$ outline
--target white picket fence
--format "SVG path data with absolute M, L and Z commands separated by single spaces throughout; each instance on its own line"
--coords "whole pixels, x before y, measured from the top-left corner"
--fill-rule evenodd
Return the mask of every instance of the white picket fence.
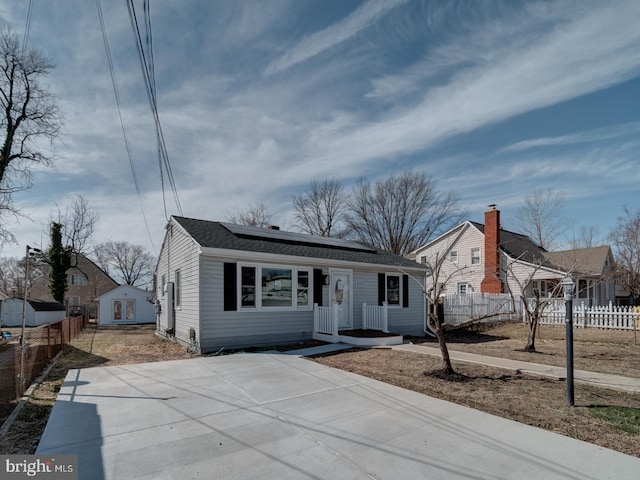
M 640 309 L 626 306 L 615 306 L 610 303 L 608 306 L 598 306 L 586 307 L 584 304 L 574 305 L 573 312 L 573 323 L 575 327 L 627 330 L 633 330 L 640 329 Z M 539 323 L 543 325 L 565 325 L 566 315 L 566 308 L 563 301 L 560 309 L 558 303 L 552 307 L 543 310 Z
M 387 302 L 383 302 L 383 306 L 374 306 L 364 303 L 362 309 L 363 329 L 377 330 L 388 333 L 388 311 Z
M 519 319 L 522 318 L 522 305 L 518 298 L 513 299 L 507 294 L 491 294 L 473 293 L 462 295 L 457 294 L 444 296 L 443 301 L 444 315 L 445 323 L 452 325 L 459 325 L 473 321 L 484 322 L 490 322 Z

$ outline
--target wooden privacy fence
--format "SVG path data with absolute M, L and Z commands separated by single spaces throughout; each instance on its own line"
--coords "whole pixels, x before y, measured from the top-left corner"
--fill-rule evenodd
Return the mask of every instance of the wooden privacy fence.
M 472 321 L 485 322 L 502 321 L 522 318 L 522 306 L 518 298 L 513 298 L 507 294 L 470 293 L 472 294 L 459 294 L 447 295 L 443 297 L 443 306 L 445 323 L 452 325 L 461 325 Z
M 77 337 L 83 331 L 87 320 L 85 316 L 69 317 L 51 324 L 25 329 L 24 348 L 24 384 L 28 387 L 45 368 L 51 359 L 71 340 Z M 4 402 L 16 400 L 22 394 L 20 378 L 21 356 L 20 338 L 16 337 L 11 341 L 0 345 L 0 401 Z

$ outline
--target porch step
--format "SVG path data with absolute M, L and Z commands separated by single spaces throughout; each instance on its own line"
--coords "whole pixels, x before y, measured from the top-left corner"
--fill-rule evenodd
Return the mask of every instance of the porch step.
M 334 343 L 343 343 L 358 346 L 377 346 L 400 345 L 403 343 L 403 336 L 399 334 L 387 333 L 374 330 L 343 330 L 339 332 L 337 336 L 315 332 L 313 334 L 313 339 Z

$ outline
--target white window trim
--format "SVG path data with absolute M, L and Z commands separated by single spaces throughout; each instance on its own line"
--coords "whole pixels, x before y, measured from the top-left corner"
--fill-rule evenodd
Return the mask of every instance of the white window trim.
M 471 285 L 467 282 L 461 282 L 457 284 L 457 288 L 456 291 L 458 295 L 466 295 L 471 293 Z M 464 285 L 466 292 L 461 294 L 460 289 Z
M 482 255 L 481 248 L 479 247 L 472 247 L 474 248 L 470 248 L 469 253 L 470 255 L 469 259 L 470 265 L 481 265 L 482 263 Z M 473 258 L 474 258 L 473 254 L 474 250 L 477 250 L 478 254 L 477 259 L 478 257 L 478 262 L 476 263 L 473 262 Z
M 403 276 L 401 273 L 393 272 L 385 272 L 385 299 L 388 308 L 403 308 Z M 387 289 L 388 287 L 388 283 L 387 278 L 390 276 L 394 276 L 399 278 L 399 299 L 398 304 L 389 304 L 388 299 L 388 293 Z
M 279 264 L 266 264 L 237 262 L 237 272 L 236 278 L 237 284 L 237 311 L 251 312 L 260 311 L 266 312 L 277 311 L 313 311 L 313 304 L 310 297 L 313 291 L 313 268 Z M 263 267 L 268 268 L 292 270 L 292 306 L 262 306 L 262 288 L 261 283 Z M 242 267 L 248 267 L 255 268 L 255 277 L 254 294 L 255 306 L 242 306 Z M 307 300 L 307 305 L 302 305 L 298 306 L 297 302 L 298 280 L 298 274 L 301 270 L 308 273 L 308 282 L 307 289 L 308 293 Z
M 458 264 L 459 258 L 458 250 L 451 250 L 449 253 L 448 257 L 450 262 L 456 264 Z M 455 253 L 455 260 L 453 259 L 454 255 Z

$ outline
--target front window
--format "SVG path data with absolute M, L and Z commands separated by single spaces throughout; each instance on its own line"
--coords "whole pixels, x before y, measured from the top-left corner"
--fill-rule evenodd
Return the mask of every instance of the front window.
M 255 267 L 247 267 L 243 266 L 241 269 L 241 307 L 256 307 L 255 291 L 256 269 Z
M 288 269 L 268 268 L 263 266 L 261 275 L 262 281 L 262 307 L 292 307 L 292 270 Z
M 470 252 L 471 264 L 474 265 L 479 265 L 481 261 L 480 253 L 480 249 L 481 248 L 477 247 L 476 248 L 472 248 Z
M 400 275 L 394 274 L 387 274 L 386 279 L 386 295 L 387 305 L 392 306 L 399 306 L 400 304 L 401 293 L 400 288 L 401 283 L 400 279 Z
M 255 308 L 259 309 L 278 308 L 282 309 L 301 308 L 310 308 L 309 296 L 311 277 L 311 269 L 306 269 L 282 266 L 240 265 L 241 298 L 240 302 L 241 308 Z

